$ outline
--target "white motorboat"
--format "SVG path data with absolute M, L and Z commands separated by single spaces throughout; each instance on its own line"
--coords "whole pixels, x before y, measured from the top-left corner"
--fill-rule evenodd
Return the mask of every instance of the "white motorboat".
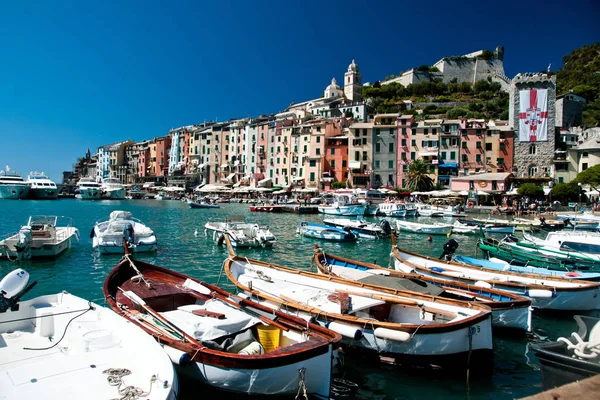
M 88 177 L 84 177 L 79 180 L 77 184 L 77 188 L 75 192 L 75 198 L 86 200 L 97 200 L 101 199 L 102 191 L 101 184 L 97 182 L 94 178 Z
M 477 232 L 481 229 L 486 233 L 494 233 L 513 234 L 517 228 L 513 225 L 492 223 L 487 223 L 479 221 L 462 219 L 458 219 L 454 225 L 457 226 L 468 226 L 477 228 Z
M 589 257 L 600 258 L 600 233 L 594 232 L 562 230 L 548 233 L 546 239 L 540 239 L 526 233 L 523 234 L 523 239 L 534 244 L 541 249 L 548 249 L 556 251 L 571 252 L 576 252 Z
M 109 221 L 99 222 L 96 223 L 91 234 L 93 240 L 92 247 L 99 250 L 103 254 L 124 254 L 124 242 L 126 242 L 130 251 L 134 253 L 154 251 L 157 249 L 157 240 L 152 229 L 147 226 L 140 220 L 132 216 L 132 213 L 125 211 L 114 211 L 110 213 Z
M 272 247 L 276 240 L 275 236 L 271 232 L 268 227 L 262 227 L 254 223 L 246 223 L 243 216 L 228 216 L 224 222 L 210 221 L 205 224 L 204 228 L 204 233 L 206 237 L 210 237 L 220 245 L 224 244 L 224 236 L 227 235 L 231 241 L 234 247 L 243 248 L 250 248 L 248 247 L 259 248 Z M 194 236 L 198 236 L 198 231 L 196 231 Z
M 374 239 L 389 237 L 393 232 L 388 220 L 381 220 L 379 224 L 375 223 L 370 223 L 364 220 L 354 220 L 346 218 L 327 218 L 322 221 L 327 225 L 342 228 L 348 228 L 356 235 L 361 238 Z
M 363 216 L 367 207 L 367 204 L 354 203 L 351 197 L 347 195 L 335 195 L 335 201 L 330 205 L 323 205 L 318 207 L 318 212 L 325 214 L 343 216 Z
M 409 252 L 401 249 L 397 246 L 394 236 L 391 237 L 393 246 L 390 258 L 390 266 L 397 270 L 445 279 L 454 280 L 472 285 L 503 290 L 531 298 L 533 308 L 572 311 L 582 311 L 598 309 L 600 305 L 600 283 L 574 279 L 569 279 L 525 273 L 493 270 L 481 267 L 473 267 L 455 262 L 436 259 Z
M 419 203 L 417 204 L 416 205 L 417 209 L 417 213 L 419 216 L 436 217 L 441 217 L 443 216 L 443 212 L 435 209 L 429 204 Z
M 79 241 L 79 232 L 77 228 L 73 227 L 71 218 L 59 216 L 30 216 L 26 225 L 22 226 L 18 232 L 7 235 L 4 239 L 0 240 L 0 258 L 5 258 L 17 260 L 28 259 L 33 258 L 54 257 L 71 248 L 73 240 Z
M 456 220 L 452 226 L 452 233 L 463 234 L 476 234 L 480 232 L 480 227 L 476 225 L 470 225 L 464 224 Z
M 141 398 L 152 400 L 174 400 L 178 391 L 178 382 L 170 359 L 158 342 L 135 325 L 106 308 L 65 292 L 37 297 L 26 301 L 19 301 L 37 282 L 28 285 L 29 274 L 21 269 L 15 269 L 0 282 L 0 375 L 1 398 L 6 400 L 27 399 L 61 400 L 74 398 L 81 399 Z
M 126 192 L 125 188 L 118 179 L 113 177 L 103 178 L 101 187 L 102 189 L 102 197 L 106 199 L 117 200 L 125 199 Z
M 55 183 L 51 180 L 42 172 L 31 172 L 27 177 L 26 183 L 30 186 L 29 197 L 33 199 L 58 199 L 58 188 Z
M 173 198 L 173 197 L 169 195 L 164 192 L 160 192 L 154 196 L 154 199 L 159 200 L 172 200 Z
M 450 372 L 465 367 L 470 362 L 471 367 L 489 365 L 492 351 L 491 314 L 489 307 L 474 303 L 468 307 L 462 306 L 457 302 L 414 293 L 409 296 L 378 286 L 360 283 L 286 267 L 238 256 L 230 249 L 230 253 L 224 264 L 224 270 L 231 282 L 254 299 L 269 307 L 302 317 L 307 320 L 314 319 L 342 335 L 346 351 L 357 350 L 366 350 L 379 356 L 382 361 L 411 366 L 446 366 Z
M 432 212 L 440 212 L 442 213 L 441 217 L 458 217 L 462 218 L 466 217 L 466 213 L 460 210 L 461 209 L 457 206 L 452 206 L 448 205 L 450 206 L 443 206 L 433 207 L 431 208 Z
M 299 226 L 296 232 L 302 236 L 318 239 L 343 242 L 352 242 L 357 240 L 357 235 L 352 232 L 350 228 L 340 228 L 333 226 L 331 226 L 304 221 L 299 223 Z
M 398 231 L 401 231 L 415 233 L 439 235 L 447 235 L 452 233 L 453 226 L 449 224 L 436 223 L 432 224 L 427 224 L 404 221 L 405 220 L 397 220 L 396 223 Z
M 20 175 L 14 171 L 9 170 L 11 169 L 7 165 L 5 171 L 0 171 L 0 199 L 26 199 L 29 194 L 30 188 Z
M 381 214 L 385 216 L 392 217 L 406 217 L 407 211 L 405 205 L 401 203 L 381 203 L 379 205 L 378 214 Z

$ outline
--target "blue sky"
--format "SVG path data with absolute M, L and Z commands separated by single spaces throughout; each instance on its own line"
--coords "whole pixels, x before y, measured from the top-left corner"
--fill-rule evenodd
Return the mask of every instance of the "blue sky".
M 334 76 L 341 82 L 349 62 L 355 58 L 363 74 L 363 80 L 372 82 L 422 64 L 433 64 L 442 57 L 505 46 L 505 71 L 510 78 L 520 71 L 543 71 L 551 62 L 553 71 L 561 65 L 562 56 L 581 45 L 600 40 L 600 7 L 595 1 L 493 2 L 347 1 L 100 1 L 24 1 L 0 3 L 0 167 L 7 165 L 24 175 L 33 170 L 44 171 L 57 181 L 87 149 L 125 139 L 142 140 L 166 134 L 170 128 L 210 120 L 219 120 L 279 112 L 290 104 L 318 97 Z

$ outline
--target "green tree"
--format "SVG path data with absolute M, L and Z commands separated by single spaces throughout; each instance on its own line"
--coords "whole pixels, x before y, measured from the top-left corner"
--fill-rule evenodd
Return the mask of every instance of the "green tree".
M 542 199 L 544 196 L 544 192 L 542 187 L 533 183 L 524 183 L 519 187 L 517 191 L 519 195 L 523 196 L 527 196 L 534 199 Z
M 456 119 L 467 115 L 469 111 L 463 108 L 452 108 L 454 109 L 450 109 L 446 114 L 446 117 L 450 119 Z
M 575 201 L 578 199 L 579 189 L 578 185 L 572 182 L 568 183 L 561 183 L 557 184 L 553 187 L 551 192 L 552 194 L 552 198 L 562 201 Z
M 598 93 L 598 88 L 588 85 L 577 85 L 572 89 L 573 93 L 580 96 L 585 98 L 586 100 L 591 102 L 592 101 L 597 97 Z
M 339 189 L 346 188 L 346 182 L 344 181 L 333 181 L 331 185 L 332 189 Z
M 600 164 L 589 168 L 579 173 L 571 183 L 575 184 L 580 183 L 591 186 L 597 189 L 600 185 Z
M 408 171 L 408 177 L 406 181 L 407 188 L 412 191 L 428 191 L 432 189 L 434 185 L 433 179 L 429 175 L 429 165 L 423 160 L 414 160 L 409 164 Z

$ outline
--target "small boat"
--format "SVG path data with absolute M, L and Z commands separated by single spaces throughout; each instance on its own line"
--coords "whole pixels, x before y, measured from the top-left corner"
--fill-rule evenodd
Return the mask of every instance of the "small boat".
M 457 222 L 463 225 L 471 226 L 480 228 L 486 233 L 494 233 L 513 234 L 515 231 L 515 226 L 511 225 L 479 222 L 474 220 L 458 219 Z M 479 228 L 477 231 L 479 232 Z
M 453 261 L 464 264 L 477 267 L 482 267 L 499 271 L 504 271 L 521 273 L 536 274 L 543 276 L 549 276 L 560 277 L 566 279 L 575 279 L 593 281 L 600 281 L 600 273 L 578 271 L 552 270 L 547 268 L 523 266 L 513 265 L 505 261 L 493 257 L 488 260 L 481 259 L 464 256 L 453 256 Z
M 542 375 L 542 390 L 548 390 L 593 376 L 600 373 L 600 318 L 580 315 L 574 315 L 578 328 L 578 332 L 572 332 L 572 339 L 560 337 L 554 342 L 533 344 L 532 347 L 540 363 Z
M 352 197 L 348 195 L 335 195 L 335 201 L 331 205 L 327 205 L 319 206 L 318 209 L 319 212 L 325 214 L 343 216 L 363 216 L 368 205 L 364 203 L 363 204 L 353 203 Z
M 397 220 L 396 223 L 398 231 L 401 231 L 415 233 L 435 235 L 447 235 L 452 233 L 453 226 L 449 224 L 433 223 L 435 224 L 427 224 L 411 222 L 401 220 Z
M 365 351 L 378 357 L 381 361 L 400 365 L 425 367 L 432 366 L 446 368 L 449 373 L 471 367 L 471 371 L 488 371 L 492 358 L 491 312 L 487 306 L 475 303 L 466 308 L 459 302 L 413 293 L 409 296 L 380 286 L 361 283 L 287 267 L 239 256 L 229 246 L 229 255 L 222 266 L 230 281 L 246 294 L 271 308 L 299 316 L 307 320 L 315 320 L 342 335 L 345 351 Z
M 254 206 L 250 206 L 250 211 L 253 212 L 283 212 L 285 207 L 284 206 L 276 205 L 258 205 Z
M 276 240 L 275 236 L 271 232 L 268 227 L 263 227 L 254 223 L 246 223 L 243 216 L 230 216 L 225 219 L 225 222 L 211 221 L 207 222 L 204 227 L 204 233 L 206 237 L 211 236 L 213 240 L 220 245 L 224 245 L 224 238 L 226 234 L 231 241 L 233 246 L 237 248 L 261 248 L 272 247 Z M 198 236 L 198 231 L 196 231 L 194 236 Z
M 494 257 L 510 262 L 517 265 L 530 266 L 561 270 L 578 270 L 596 272 L 600 272 L 600 256 L 596 254 L 587 254 L 582 252 L 537 245 L 534 241 L 520 240 L 514 236 L 509 235 L 500 240 L 489 237 L 483 237 L 479 239 L 477 245 L 487 258 Z
M 452 233 L 461 234 L 475 234 L 479 233 L 481 228 L 477 225 L 470 225 L 464 224 L 456 220 L 452 226 Z
M 0 258 L 6 258 L 16 260 L 35 258 L 51 258 L 56 257 L 65 251 L 71 248 L 73 240 L 79 241 L 79 232 L 77 228 L 73 227 L 71 218 L 60 216 L 30 216 L 26 225 L 22 226 L 20 230 L 16 233 L 11 234 L 0 240 Z
M 581 280 L 496 270 L 479 267 L 473 267 L 458 263 L 424 256 L 401 249 L 396 244 L 395 236 L 392 236 L 392 252 L 390 256 L 390 263 L 397 270 L 461 282 L 471 285 L 502 290 L 531 298 L 533 308 L 543 309 L 571 311 L 586 311 L 600 308 L 600 283 Z M 446 250 L 447 245 L 454 240 L 452 238 L 445 246 L 444 255 L 452 254 L 459 245 L 454 241 L 454 249 Z
M 191 208 L 219 208 L 221 207 L 217 204 L 215 204 L 204 202 L 200 202 L 200 203 L 192 201 L 193 200 L 187 200 L 188 204 L 190 207 Z
M 587 212 L 579 214 L 565 214 L 557 216 L 558 220 L 563 222 L 566 229 L 579 230 L 598 231 L 600 228 L 600 218 L 594 214 Z
M 314 259 L 320 273 L 332 275 L 345 279 L 401 290 L 446 298 L 464 302 L 463 306 L 468 307 L 473 302 L 484 304 L 492 309 L 492 327 L 507 328 L 524 331 L 531 331 L 531 300 L 521 296 L 498 290 L 469 285 L 464 283 L 435 278 L 417 274 L 412 274 L 381 267 L 375 264 L 366 263 L 333 255 L 329 252 L 326 253 L 315 245 Z
M 304 221 L 300 223 L 297 233 L 303 236 L 325 240 L 345 242 L 352 242 L 357 240 L 357 235 L 352 232 L 350 228 L 341 228 Z
M 154 196 L 155 201 L 156 200 L 171 200 L 174 198 L 170 195 L 166 194 L 166 192 L 162 191 L 158 193 Z
M 30 191 L 30 187 L 17 172 L 9 170 L 11 169 L 7 165 L 5 171 L 0 171 L 0 199 L 26 199 L 28 196 Z
M 171 400 L 178 395 L 178 381 L 171 361 L 159 343 L 132 323 L 122 318 L 109 309 L 65 292 L 40 296 L 23 302 L 19 299 L 38 282 L 29 283 L 29 274 L 21 269 L 15 269 L 0 281 L 0 360 L 0 386 L 3 399 L 63 399 L 70 398 L 103 400 L 113 398 L 126 399 Z
M 101 184 L 97 182 L 94 178 L 90 177 L 82 177 L 77 183 L 77 188 L 75 191 L 75 198 L 86 200 L 97 200 L 101 199 L 102 191 Z
M 192 278 L 177 272 L 136 260 L 126 255 L 108 275 L 103 288 L 105 298 L 110 308 L 151 335 L 162 345 L 180 374 L 222 390 L 249 395 L 295 395 L 299 392 L 329 399 L 330 390 L 332 357 L 341 339 L 340 335 L 325 328 L 227 292 L 216 286 Z
M 560 231 L 549 232 L 545 239 L 540 239 L 526 233 L 523 236 L 523 240 L 534 244 L 542 249 L 546 248 L 549 249 L 568 252 L 577 252 L 587 256 L 596 258 L 600 257 L 600 233 L 595 232 L 579 231 L 564 230 Z
M 378 215 L 379 214 L 389 217 L 406 217 L 407 211 L 405 205 L 401 203 L 379 203 Z
M 109 221 L 99 222 L 96 223 L 90 235 L 93 238 L 92 247 L 99 250 L 101 254 L 121 254 L 124 252 L 123 243 L 126 242 L 131 252 L 144 252 L 155 251 L 157 248 L 157 240 L 152 229 L 145 225 L 142 221 L 133 217 L 132 213 L 125 211 L 114 211 L 110 213 Z
M 441 217 L 443 216 L 443 212 L 435 209 L 429 204 L 419 203 L 417 204 L 416 205 L 417 211 L 417 215 L 419 216 L 434 217 Z
M 355 220 L 344 218 L 335 218 L 327 219 L 327 218 L 322 221 L 327 225 L 342 228 L 348 228 L 356 235 L 361 238 L 374 239 L 389 237 L 393 232 L 388 220 L 381 220 L 379 224 L 373 223 L 369 223 L 364 220 Z
M 102 178 L 101 191 L 102 189 L 102 197 L 106 199 L 115 200 L 120 200 L 125 199 L 126 190 L 122 183 L 116 178 L 112 177 Z
M 439 211 L 437 212 L 441 212 L 443 217 L 453 217 L 462 218 L 466 217 L 466 213 L 460 210 L 461 209 L 457 206 L 453 206 L 449 205 L 450 206 L 443 206 L 433 207 L 430 209 L 434 212 Z
M 27 177 L 26 183 L 30 186 L 29 194 L 29 198 L 36 199 L 51 199 L 53 200 L 58 198 L 58 188 L 55 183 L 51 180 L 42 172 L 41 173 L 36 171 L 37 172 L 31 172 Z

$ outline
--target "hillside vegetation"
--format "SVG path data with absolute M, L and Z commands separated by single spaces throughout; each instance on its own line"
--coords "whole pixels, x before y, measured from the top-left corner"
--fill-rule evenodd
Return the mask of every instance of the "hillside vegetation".
M 570 91 L 585 98 L 588 102 L 584 108 L 583 117 L 583 122 L 586 128 L 595 127 L 600 126 L 600 42 L 589 45 L 586 45 L 574 50 L 569 54 L 563 57 L 563 65 L 557 72 L 557 94 L 563 94 Z

